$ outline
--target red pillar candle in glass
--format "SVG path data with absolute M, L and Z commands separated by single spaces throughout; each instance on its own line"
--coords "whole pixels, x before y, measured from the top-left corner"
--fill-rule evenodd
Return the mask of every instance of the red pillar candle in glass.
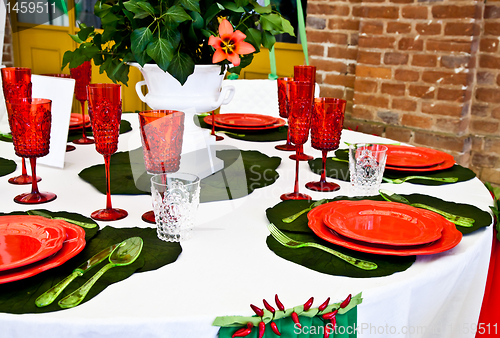
M 140 131 L 146 170 L 149 174 L 158 174 L 175 172 L 179 170 L 182 149 L 185 113 L 180 111 L 170 110 L 151 110 L 139 112 L 139 117 Z M 142 219 L 149 223 L 155 224 L 155 216 L 153 211 L 148 211 L 142 215 Z
M 82 122 L 82 138 L 73 141 L 73 143 L 78 144 L 93 144 L 94 140 L 87 137 L 86 133 L 85 122 L 85 103 L 87 100 L 87 87 L 91 81 L 91 64 L 88 60 L 81 65 L 75 68 L 70 68 L 70 73 L 72 78 L 75 79 L 75 95 L 76 99 L 80 102 L 81 106 Z
M 306 184 L 306 188 L 317 191 L 335 191 L 341 188 L 338 184 L 331 182 L 326 182 L 326 166 L 327 152 L 339 148 L 341 133 L 343 125 L 346 102 L 345 100 L 333 98 L 316 98 L 314 102 L 313 112 L 311 120 L 311 144 L 313 148 L 322 151 L 322 166 L 321 177 L 318 182 L 310 182 Z
M 287 83 L 290 81 L 294 81 L 292 77 L 277 78 L 278 103 L 279 113 L 280 117 L 288 118 L 289 114 L 287 87 Z M 287 140 L 286 144 L 280 145 L 275 146 L 276 149 L 284 151 L 295 151 L 296 147 L 291 143 L 290 138 L 290 134 L 288 131 L 287 136 Z
M 122 219 L 128 215 L 127 211 L 121 209 L 113 208 L 111 203 L 110 184 L 110 175 L 109 168 L 111 155 L 117 151 L 118 145 L 119 130 L 121 119 L 122 108 L 121 91 L 121 86 L 116 84 L 91 84 L 87 86 L 89 106 L 89 111 L 97 152 L 104 156 L 107 185 L 106 193 L 107 197 L 106 204 L 106 208 L 95 211 L 90 215 L 93 219 L 105 221 L 110 221 Z
M 8 102 L 14 100 L 19 100 L 24 98 L 31 99 L 32 97 L 31 68 L 15 67 L 1 68 L 2 83 L 5 101 Z M 32 184 L 32 176 L 27 174 L 26 163 L 24 158 L 22 158 L 22 174 L 11 178 L 7 181 L 12 184 Z M 37 181 L 41 181 L 41 178 L 37 176 Z M 10 125 L 10 118 L 9 123 Z
M 49 150 L 51 123 L 51 100 L 45 99 L 31 99 L 24 98 L 7 102 L 7 107 L 15 151 L 16 155 L 25 158 L 29 158 L 33 175 L 36 176 L 36 158 L 44 156 L 48 154 Z M 31 193 L 24 193 L 15 197 L 14 201 L 21 204 L 37 204 L 51 201 L 57 198 L 55 194 L 47 192 L 39 192 L 37 182 L 37 180 L 32 180 L 32 189 Z
M 289 89 L 289 104 L 290 110 L 288 118 L 291 142 L 297 146 L 297 154 L 299 150 L 299 145 L 303 145 L 308 139 L 312 110 L 312 99 L 310 92 L 312 84 L 310 82 L 302 81 L 291 81 L 288 83 Z M 310 196 L 305 194 L 299 193 L 298 174 L 299 176 L 299 157 L 295 156 L 296 166 L 294 192 L 281 195 L 280 198 L 283 200 L 299 200 L 304 199 L 311 200 Z

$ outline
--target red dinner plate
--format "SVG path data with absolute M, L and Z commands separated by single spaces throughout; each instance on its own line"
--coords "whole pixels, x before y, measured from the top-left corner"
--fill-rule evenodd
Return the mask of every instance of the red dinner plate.
M 72 113 L 70 117 L 70 122 L 69 127 L 72 129 L 77 129 L 82 127 L 83 123 L 83 121 L 82 114 L 78 113 Z M 90 119 L 89 115 L 85 115 L 85 124 L 88 125 L 86 124 L 90 123 Z
M 266 115 L 252 114 L 248 114 L 240 113 L 242 114 L 230 113 L 224 114 L 216 114 L 214 118 L 216 123 L 224 125 L 240 127 L 263 127 L 271 125 L 276 123 L 278 119 L 274 117 Z
M 317 236 L 331 243 L 350 249 L 357 251 L 383 255 L 405 256 L 418 255 L 425 255 L 434 254 L 446 251 L 458 245 L 462 238 L 462 234 L 456 228 L 454 224 L 443 218 L 443 227 L 442 236 L 437 240 L 427 244 L 416 246 L 391 246 L 367 243 L 354 240 L 340 235 L 326 226 L 322 220 L 328 210 L 328 203 L 317 207 L 308 213 L 308 226 Z M 431 212 L 423 209 L 420 212 Z M 436 217 L 442 217 L 436 213 Z
M 400 203 L 381 201 L 361 200 L 363 201 L 338 201 L 329 203 L 323 219 L 325 225 L 343 236 L 356 240 L 371 243 L 398 246 L 408 246 L 425 244 L 440 239 L 443 226 L 443 218 L 429 217 L 429 213 L 421 213 L 419 209 Z
M 22 267 L 6 271 L 0 272 L 0 284 L 11 282 L 27 278 L 38 274 L 42 272 L 59 266 L 75 256 L 84 249 L 86 244 L 85 239 L 85 231 L 79 226 L 63 221 L 56 220 L 66 229 L 66 238 L 61 249 L 55 254 L 35 263 Z
M 448 169 L 454 166 L 455 165 L 455 161 L 452 155 L 446 154 L 444 156 L 443 154 L 444 160 L 445 161 L 441 163 L 433 166 L 417 168 L 415 167 L 400 167 L 390 166 L 386 165 L 385 169 L 390 170 L 396 171 L 411 172 L 429 172 L 443 170 Z
M 427 167 L 436 165 L 442 163 L 446 159 L 442 156 L 446 153 L 432 149 L 421 147 L 415 147 L 395 145 L 387 145 L 388 148 L 387 155 L 386 165 L 401 167 Z
M 216 127 L 229 130 L 235 130 L 256 131 L 261 131 L 265 130 L 274 129 L 285 125 L 286 121 L 284 119 L 278 118 L 277 117 L 277 122 L 273 124 L 267 126 L 259 127 L 244 127 L 232 126 L 220 124 L 216 122 L 214 124 Z M 204 122 L 210 125 L 212 125 L 212 117 L 209 115 L 204 117 Z
M 16 268 L 36 262 L 51 255 L 60 250 L 66 237 L 65 228 L 60 225 L 60 222 L 39 216 L 9 215 L 0 217 L 0 271 L 10 270 Z

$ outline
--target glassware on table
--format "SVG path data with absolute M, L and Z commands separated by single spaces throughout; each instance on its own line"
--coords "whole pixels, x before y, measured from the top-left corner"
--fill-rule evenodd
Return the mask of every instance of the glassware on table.
M 51 123 L 51 105 L 52 101 L 47 99 L 38 99 L 24 98 L 7 102 L 7 108 L 13 140 L 16 155 L 22 157 L 30 159 L 31 168 L 33 176 L 36 176 L 36 158 L 44 156 L 48 154 L 49 150 Z M 53 200 L 57 197 L 54 193 L 46 192 L 39 192 L 38 187 L 37 180 L 32 180 L 32 189 L 31 193 L 24 193 L 15 197 L 14 201 L 21 204 L 36 204 L 48 202 Z
M 351 187 L 353 192 L 358 195 L 377 195 L 382 179 L 386 163 L 388 147 L 380 144 L 349 144 L 349 168 Z
M 22 67 L 7 67 L 1 69 L 3 91 L 6 102 L 26 98 L 31 99 L 32 97 L 31 69 Z M 7 181 L 12 184 L 32 184 L 32 176 L 28 175 L 27 171 L 25 158 L 22 158 L 22 174 L 11 178 Z M 41 178 L 37 176 L 37 181 L 41 181 Z
M 288 118 L 289 114 L 287 87 L 287 83 L 290 81 L 294 81 L 292 77 L 283 77 L 277 79 L 278 102 L 279 112 L 280 117 Z M 285 151 L 295 151 L 296 147 L 291 143 L 290 138 L 290 133 L 288 128 L 287 139 L 286 144 L 280 145 L 275 146 L 275 149 Z
M 322 167 L 320 180 L 316 182 L 308 182 L 305 188 L 316 191 L 336 191 L 341 187 L 335 183 L 326 181 L 326 161 L 328 151 L 337 149 L 339 146 L 346 105 L 346 101 L 341 99 L 333 98 L 315 98 L 314 103 L 313 112 L 311 120 L 311 144 L 313 148 L 322 151 Z
M 312 102 L 312 97 L 310 94 L 311 83 L 304 81 L 291 81 L 288 83 L 289 89 L 289 104 L 290 110 L 288 118 L 291 142 L 297 146 L 296 152 L 298 156 L 299 149 L 299 145 L 303 145 L 307 141 L 310 127 L 313 103 Z M 296 164 L 295 181 L 294 192 L 284 194 L 279 197 L 283 200 L 294 200 L 311 199 L 310 195 L 299 193 L 298 174 L 299 176 L 299 156 L 295 157 Z
M 75 68 L 70 68 L 70 73 L 72 78 L 75 79 L 75 90 L 74 90 L 76 99 L 80 102 L 81 106 L 82 121 L 85 121 L 85 103 L 87 100 L 87 87 L 91 81 L 91 65 L 90 61 L 86 61 L 81 65 Z M 82 123 L 82 138 L 74 140 L 73 143 L 78 144 L 93 144 L 95 141 L 92 139 L 87 137 L 85 123 Z
M 121 90 L 121 86 L 116 84 L 91 84 L 87 86 L 89 106 L 89 113 L 95 141 L 96 151 L 104 156 L 107 185 L 106 193 L 107 197 L 106 204 L 106 208 L 95 211 L 90 215 L 93 219 L 105 221 L 112 221 L 122 219 L 128 215 L 127 211 L 122 209 L 112 208 L 110 190 L 110 156 L 117 151 L 118 145 L 119 130 L 121 119 L 122 109 Z
M 199 202 L 200 190 L 200 181 L 199 177 L 193 174 L 185 173 L 167 173 L 154 175 L 151 179 L 151 187 L 153 206 L 156 220 L 158 237 L 162 240 L 172 242 L 177 242 L 188 239 L 191 235 Z
M 215 111 L 214 109 L 211 113 L 212 120 L 212 124 L 211 135 L 213 135 L 214 136 L 216 141 L 220 141 L 224 140 L 224 137 L 216 134 L 215 131 Z
M 140 130 L 144 159 L 146 170 L 149 174 L 157 174 L 175 172 L 179 170 L 182 149 L 185 113 L 180 111 L 170 110 L 150 110 L 139 113 Z M 156 224 L 154 211 L 148 211 L 142 215 L 142 219 L 146 222 Z

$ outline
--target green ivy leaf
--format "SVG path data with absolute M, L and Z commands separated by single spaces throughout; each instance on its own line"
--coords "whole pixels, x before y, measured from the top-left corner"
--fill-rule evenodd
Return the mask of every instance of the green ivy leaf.
M 171 7 L 170 7 L 165 14 L 165 17 L 168 22 L 175 23 L 179 23 L 192 20 L 191 16 L 180 6 L 179 5 L 175 5 Z
M 224 6 L 223 8 L 219 3 L 215 3 L 209 7 L 204 15 L 205 24 L 207 25 L 214 17 L 219 14 L 221 10 L 224 10 Z
M 3 159 L 5 158 L 0 158 L 0 176 L 4 176 L 10 174 L 15 171 L 17 166 L 15 162 L 13 160 Z
M 79 44 L 83 43 L 85 41 L 81 39 L 80 38 L 77 33 L 76 35 L 69 34 L 72 39 Z
M 250 43 L 255 47 L 258 46 L 260 47 L 262 39 L 261 31 L 257 29 L 253 28 L 249 28 L 245 33 L 246 33 L 246 37 L 245 41 L 249 42 Z
M 223 6 L 227 9 L 237 13 L 245 13 L 245 12 L 244 8 L 239 7 L 239 5 L 233 2 L 223 2 Z
M 188 10 L 200 13 L 200 9 L 199 0 L 180 0 L 181 5 Z
M 149 14 L 151 16 L 155 16 L 155 10 L 152 5 L 149 2 L 141 1 L 139 3 L 138 1 L 138 6 L 143 10 Z
M 139 54 L 145 50 L 147 46 L 153 39 L 153 35 L 149 27 L 143 27 L 133 31 L 131 37 L 131 48 L 133 53 L 135 54 Z
M 112 8 L 113 7 L 109 5 L 104 3 L 101 1 L 97 1 L 94 7 L 94 14 L 97 16 L 102 18 L 102 17 L 110 12 Z
M 197 29 L 198 30 L 202 29 L 204 26 L 204 20 L 202 16 L 198 12 L 194 12 L 194 11 L 190 13 L 190 15 L 193 21 L 192 24 L 193 29 Z
M 256 13 L 263 14 L 268 14 L 272 13 L 272 8 L 271 4 L 268 5 L 264 7 L 257 4 L 254 9 Z
M 265 31 L 263 32 L 262 33 L 262 45 L 267 48 L 271 50 L 273 46 L 276 41 L 275 37 L 270 33 L 266 31 Z
M 178 53 L 173 56 L 171 63 L 167 71 L 174 77 L 183 85 L 186 81 L 189 75 L 193 73 L 194 71 L 195 64 L 191 57 L 187 54 L 183 53 Z
M 147 49 L 147 53 L 158 65 L 163 71 L 167 71 L 168 68 L 171 62 L 172 56 L 173 55 L 170 44 L 168 40 L 160 37 L 152 39 L 154 40 L 148 44 Z
M 267 14 L 261 16 L 260 21 L 263 30 L 268 31 L 280 31 L 283 29 L 281 16 L 277 14 Z
M 292 36 L 295 36 L 294 28 L 293 27 L 289 21 L 284 18 L 281 18 L 281 24 L 283 29 L 285 33 L 287 33 Z
M 94 31 L 94 27 L 90 26 L 91 27 L 88 27 L 82 24 L 80 27 L 81 28 L 77 35 L 82 41 L 86 41 L 89 37 Z

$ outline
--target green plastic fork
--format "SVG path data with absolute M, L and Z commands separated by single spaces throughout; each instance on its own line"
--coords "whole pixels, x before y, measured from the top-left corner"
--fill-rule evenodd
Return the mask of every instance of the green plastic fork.
M 388 183 L 397 184 L 401 184 L 409 180 L 418 179 L 437 181 L 440 182 L 453 183 L 458 181 L 458 177 L 446 177 L 442 178 L 438 177 L 418 176 L 406 176 L 408 177 L 392 179 L 384 177 L 383 176 L 382 180 Z
M 302 242 L 291 239 L 282 232 L 272 223 L 267 225 L 268 229 L 273 237 L 282 245 L 286 247 L 294 249 L 306 247 L 311 247 L 319 249 L 331 254 L 337 257 L 358 268 L 365 270 L 373 270 L 379 267 L 375 263 L 359 259 L 346 255 L 322 245 L 316 243 L 310 242 Z

